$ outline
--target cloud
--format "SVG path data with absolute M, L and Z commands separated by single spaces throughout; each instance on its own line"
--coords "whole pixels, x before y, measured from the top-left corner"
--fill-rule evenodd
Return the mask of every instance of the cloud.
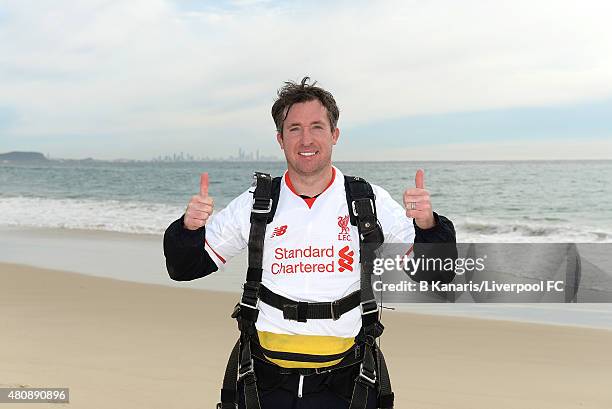
M 612 152 L 612 140 L 592 139 L 587 138 L 576 141 L 569 140 L 549 141 L 527 140 L 512 141 L 468 143 L 448 143 L 444 145 L 427 146 L 423 145 L 407 145 L 401 148 L 390 148 L 384 147 L 373 152 L 364 151 L 347 153 L 343 151 L 336 155 L 337 160 L 390 161 L 455 161 L 460 160 L 483 161 L 538 160 L 587 160 L 610 160 L 610 152 Z
M 404 116 L 576 103 L 612 96 L 612 29 L 607 22 L 612 6 L 608 1 L 577 2 L 564 0 L 531 2 L 443 1 L 319 2 L 288 5 L 264 1 L 238 1 L 206 3 L 187 1 L 143 0 L 117 1 L 91 0 L 77 2 L 61 1 L 16 1 L 5 4 L 0 21 L 0 103 L 15 115 L 2 134 L 12 140 L 57 139 L 63 135 L 86 135 L 111 144 L 126 139 L 157 144 L 139 149 L 148 152 L 186 149 L 195 141 L 214 143 L 220 135 L 237 135 L 236 141 L 252 147 L 273 137 L 273 126 L 269 113 L 275 90 L 287 79 L 297 80 L 306 73 L 333 91 L 342 110 L 340 126 L 355 127 Z M 219 153 L 236 150 L 234 145 L 216 143 L 212 150 Z M 106 155 L 134 156 L 136 152 L 110 151 Z

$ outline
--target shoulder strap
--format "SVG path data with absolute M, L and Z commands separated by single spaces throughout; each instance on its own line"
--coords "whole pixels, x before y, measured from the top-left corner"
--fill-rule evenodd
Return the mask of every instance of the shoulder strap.
M 254 183 L 253 202 L 251 212 L 251 224 L 248 245 L 248 265 L 246 281 L 243 287 L 243 293 L 240 305 L 247 308 L 242 308 L 242 317 L 253 323 L 256 321 L 258 313 L 259 292 L 262 276 L 262 265 L 264 244 L 266 228 L 267 224 L 272 221 L 276 210 L 280 191 L 280 177 L 273 178 L 267 173 L 254 172 Z
M 384 242 L 384 235 L 376 215 L 375 195 L 371 185 L 362 178 L 354 176 L 345 176 L 345 188 L 351 223 L 357 226 L 359 235 L 361 272 L 360 282 L 361 300 L 362 328 L 364 335 L 369 335 L 375 338 L 382 333 L 382 326 L 379 321 L 379 309 L 373 293 L 371 279 L 376 250 Z

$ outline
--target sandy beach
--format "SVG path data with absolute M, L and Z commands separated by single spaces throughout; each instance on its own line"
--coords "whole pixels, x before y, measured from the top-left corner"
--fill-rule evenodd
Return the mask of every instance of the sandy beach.
M 238 334 L 235 323 L 228 317 L 237 296 L 227 293 L 128 282 L 6 263 L 0 265 L 0 311 L 2 334 L 0 340 L 0 387 L 69 387 L 71 399 L 70 408 L 212 408 L 218 400 L 218 391 L 227 355 Z M 385 311 L 383 319 L 387 329 L 381 343 L 389 362 L 397 408 L 556 408 L 611 408 L 612 393 L 608 387 L 612 378 L 612 331 L 604 330 L 404 313 Z M 36 408 L 58 407 L 50 404 L 34 404 Z

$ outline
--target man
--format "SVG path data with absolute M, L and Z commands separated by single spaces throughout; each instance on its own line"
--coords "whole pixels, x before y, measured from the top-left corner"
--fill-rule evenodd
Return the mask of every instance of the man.
M 332 163 L 332 151 L 341 134 L 337 125 L 339 110 L 331 93 L 313 84 L 306 77 L 299 83 L 286 82 L 271 110 L 277 129 L 277 140 L 286 157 L 287 169 L 280 183 L 276 212 L 265 234 L 265 243 L 261 261 L 261 291 L 306 308 L 307 304 L 330 303 L 359 293 L 361 276 L 360 233 L 349 221 L 350 214 L 344 176 Z M 349 357 L 367 356 L 358 340 L 363 338 L 363 301 L 361 308 L 354 308 L 327 319 L 306 319 L 285 309 L 289 304 L 277 306 L 257 302 L 253 322 L 256 332 L 248 340 L 261 354 L 253 353 L 258 396 L 262 408 L 352 408 L 360 406 L 352 402 L 355 391 L 353 385 L 360 376 L 379 385 L 379 380 L 363 376 L 363 365 L 342 365 Z M 170 277 L 175 280 L 192 280 L 214 272 L 232 257 L 248 246 L 251 223 L 252 191 L 246 191 L 212 218 L 214 202 L 208 195 L 208 174 L 202 174 L 200 194 L 192 197 L 183 216 L 169 226 L 165 234 L 164 247 Z M 404 191 L 403 208 L 382 188 L 372 185 L 376 212 L 386 242 L 405 243 L 408 250 L 413 242 L 455 242 L 455 234 L 451 221 L 433 212 L 429 194 L 424 187 L 424 172 L 420 170 L 416 172 L 415 187 Z M 377 408 L 376 393 L 366 394 L 362 407 Z M 450 281 L 454 275 L 442 274 L 418 279 Z M 245 386 L 239 383 L 239 407 L 245 407 Z

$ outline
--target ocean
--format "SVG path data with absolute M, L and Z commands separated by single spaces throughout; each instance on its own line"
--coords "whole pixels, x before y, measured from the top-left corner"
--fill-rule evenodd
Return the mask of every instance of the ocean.
M 0 163 L 0 261 L 25 264 L 129 281 L 223 291 L 238 292 L 244 279 L 245 254 L 229 261 L 224 273 L 186 283 L 173 282 L 166 275 L 160 236 L 169 224 L 180 216 L 191 196 L 198 192 L 200 172 L 207 171 L 210 176 L 210 192 L 219 210 L 250 186 L 254 170 L 281 175 L 286 167 L 280 162 L 107 162 L 52 161 L 45 163 L 30 164 Z M 612 243 L 612 198 L 609 183 L 612 178 L 612 161 L 526 161 L 522 162 L 341 162 L 334 164 L 346 174 L 358 175 L 385 188 L 400 203 L 404 189 L 414 184 L 414 174 L 419 167 L 425 169 L 425 186 L 430 191 L 435 210 L 451 219 L 455 224 L 458 242 L 503 243 Z M 394 305 L 397 309 L 411 312 L 522 321 L 612 329 L 612 304 L 455 304 L 405 303 Z M 608 265 L 599 265 L 599 270 L 609 271 Z M 601 281 L 609 282 L 607 274 Z
M 403 190 L 414 185 L 414 173 L 419 168 L 425 169 L 425 186 L 430 191 L 434 209 L 454 221 L 458 242 L 560 242 L 599 243 L 612 241 L 612 161 L 522 161 L 483 162 L 338 162 L 334 164 L 345 174 L 358 175 L 385 188 L 400 204 Z M 217 211 L 250 186 L 252 173 L 256 170 L 281 175 L 285 169 L 285 162 L 144 162 L 50 161 L 43 163 L 0 163 L 0 226 L 98 230 L 140 234 L 162 234 L 169 223 L 181 215 L 190 197 L 198 191 L 200 172 L 207 171 L 210 176 L 210 194 L 214 197 Z

